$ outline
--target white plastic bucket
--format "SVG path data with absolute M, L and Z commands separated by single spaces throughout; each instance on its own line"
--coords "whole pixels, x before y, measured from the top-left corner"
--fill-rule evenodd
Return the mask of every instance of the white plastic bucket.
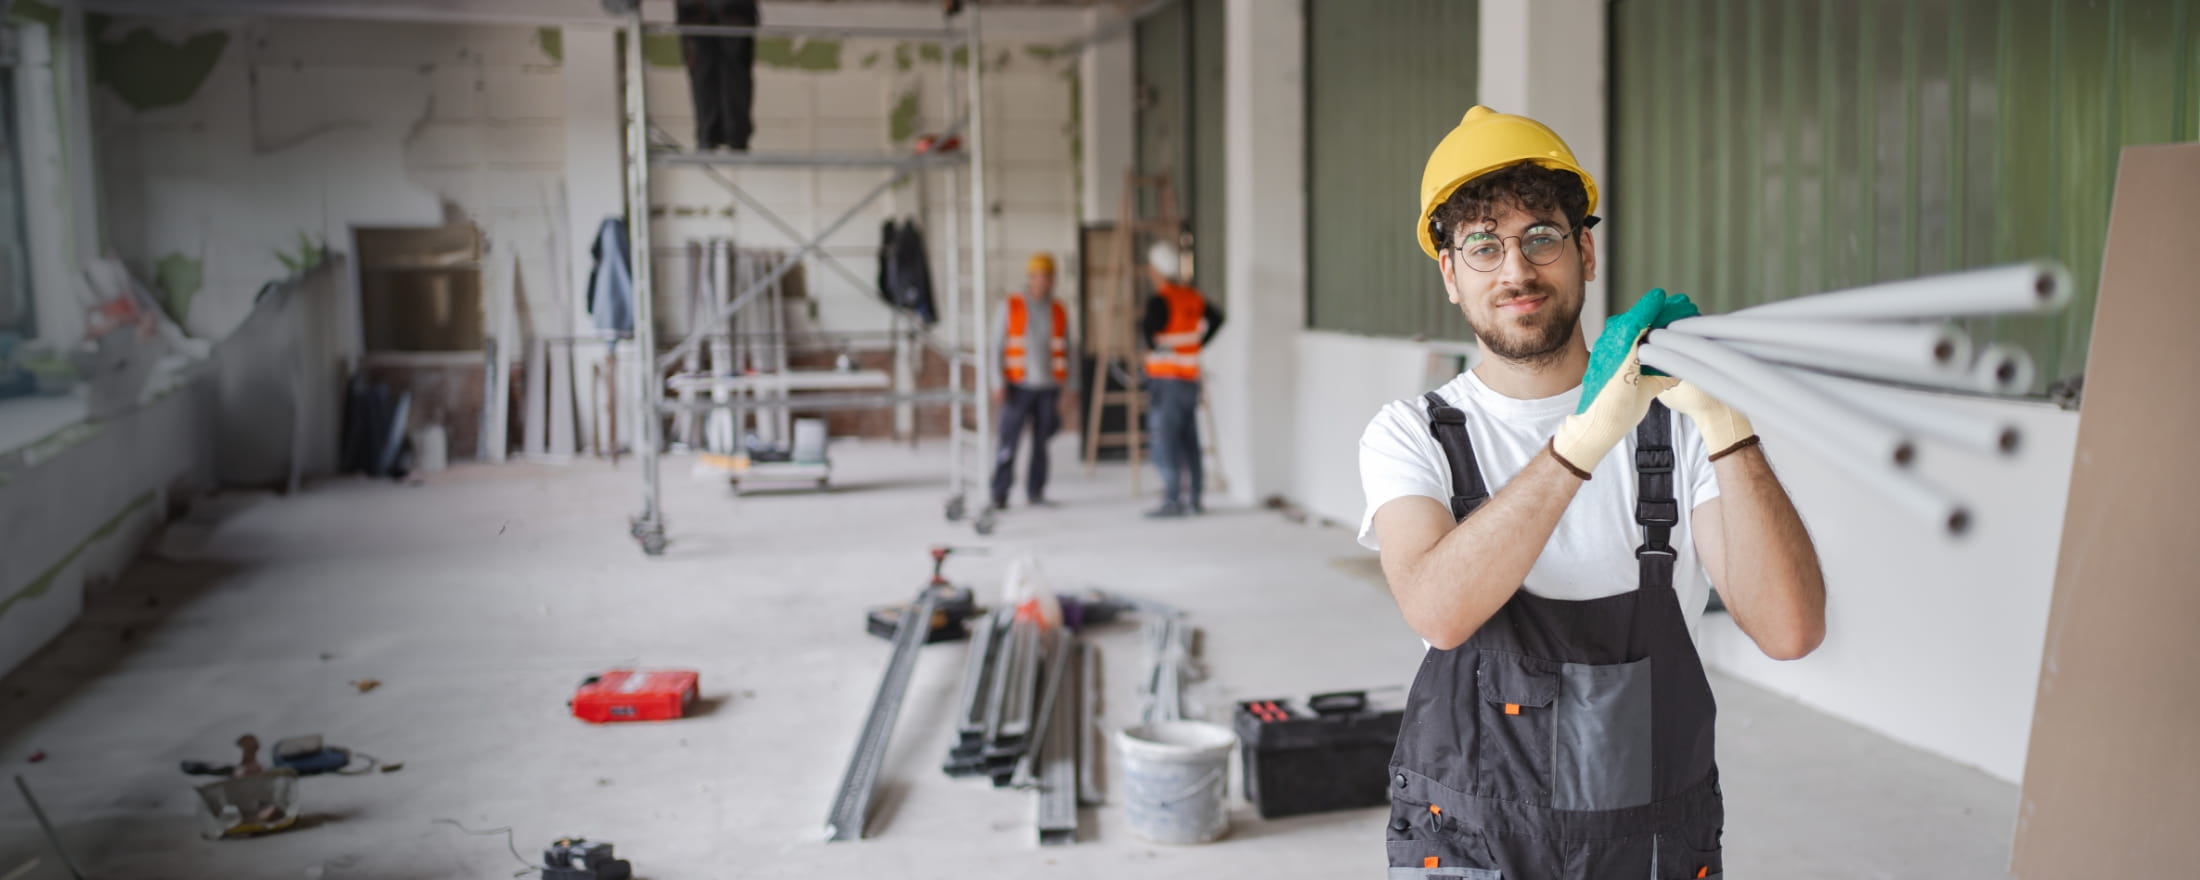
M 1125 811 L 1129 829 L 1140 838 L 1163 844 L 1193 844 L 1214 841 L 1227 831 L 1226 795 L 1229 759 L 1238 739 L 1229 728 L 1197 721 L 1167 721 L 1119 729 L 1114 738 L 1125 776 Z

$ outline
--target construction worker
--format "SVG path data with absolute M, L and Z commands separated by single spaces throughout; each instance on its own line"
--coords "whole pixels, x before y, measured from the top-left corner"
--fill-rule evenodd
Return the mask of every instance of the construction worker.
M 1149 518 L 1171 518 L 1204 512 L 1202 500 L 1204 481 L 1202 453 L 1197 430 L 1197 413 L 1201 392 L 1200 351 L 1223 324 L 1223 314 L 1195 288 L 1181 283 L 1181 255 L 1175 245 L 1161 240 L 1149 248 L 1147 269 L 1153 292 L 1146 304 L 1142 320 L 1142 334 L 1148 349 L 1145 368 L 1150 397 L 1149 422 L 1152 458 L 1163 480 L 1163 504 L 1146 514 Z
M 1041 251 L 1028 258 L 1026 289 L 1008 295 L 996 324 L 1003 378 L 994 392 L 994 402 L 999 411 L 999 444 L 991 488 L 992 507 L 1005 510 L 1014 480 L 1015 453 L 1025 426 L 1030 426 L 1032 436 L 1029 468 L 1025 489 L 1027 499 L 1032 506 L 1050 506 L 1045 494 L 1049 465 L 1047 442 L 1062 424 L 1062 389 L 1069 383 L 1069 326 L 1067 310 L 1052 296 L 1056 273 L 1054 258 Z
M 1596 276 L 1596 184 L 1555 132 L 1533 120 L 1476 107 L 1436 146 L 1423 171 L 1416 235 L 1477 338 L 1478 364 L 1432 393 L 1388 404 L 1365 429 L 1359 455 L 1367 508 L 1359 540 L 1379 552 L 1386 579 L 1405 620 L 1429 645 L 1414 683 L 1387 782 L 1394 802 L 1386 852 L 1393 869 L 1439 869 L 1428 876 L 1555 878 L 1699 878 L 1720 876 L 1723 806 L 1713 750 L 1715 703 L 1693 641 L 1698 618 L 1715 583 L 1737 625 L 1770 657 L 1795 660 L 1814 650 L 1824 636 L 1824 585 L 1814 547 L 1745 417 L 1688 383 L 1642 371 L 1634 350 L 1665 294 L 1609 321 L 1592 357 L 1578 323 L 1587 283 Z

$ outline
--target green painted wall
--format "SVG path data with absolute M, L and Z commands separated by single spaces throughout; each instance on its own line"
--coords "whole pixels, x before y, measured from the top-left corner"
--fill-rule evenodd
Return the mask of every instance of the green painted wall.
M 1431 149 L 1475 101 L 1479 7 L 1470 0 L 1385 0 L 1380 17 L 1353 0 L 1306 0 L 1308 220 L 1308 324 L 1312 328 L 1382 335 L 1471 339 L 1463 318 L 1445 298 L 1440 277 L 1414 239 L 1420 174 Z
M 1134 63 L 1141 94 L 1137 111 L 1136 162 L 1141 175 L 1170 172 L 1180 214 L 1193 235 L 1194 284 L 1218 303 L 1226 297 L 1226 210 L 1224 202 L 1224 58 L 1225 6 L 1222 0 L 1184 0 L 1178 5 L 1142 20 L 1137 26 Z M 1148 200 L 1139 209 L 1146 214 L 1157 209 Z
M 2079 282 L 2080 300 L 2062 317 L 1977 320 L 1974 334 L 2023 346 L 2038 357 L 2042 382 L 2082 372 L 2119 148 L 2126 144 L 2200 140 L 2200 4 L 2191 0 L 1617 0 L 1611 21 L 1614 181 L 1612 298 L 1620 306 L 1651 286 L 1687 292 L 1714 311 L 1853 285 L 2042 256 L 2064 260 Z

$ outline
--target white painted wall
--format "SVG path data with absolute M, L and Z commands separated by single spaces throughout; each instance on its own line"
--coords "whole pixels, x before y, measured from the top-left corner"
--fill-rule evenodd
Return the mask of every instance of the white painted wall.
M 1952 543 L 1867 493 L 1859 493 L 1843 472 L 1768 430 L 1764 445 L 1816 541 L 1828 582 L 1828 636 L 1821 649 L 1802 661 L 1784 664 L 1766 659 L 1726 618 L 1706 619 L 1699 648 L 1712 665 L 1903 741 L 2017 783 L 2023 772 L 2076 438 L 2077 415 L 2039 404 L 1997 402 L 1937 396 L 1942 405 L 2004 416 L 2026 432 L 2023 454 L 2011 460 L 1984 460 L 1936 445 L 1922 447 L 1921 476 L 1970 501 L 1977 525 L 1968 539 Z
M 1365 508 L 1358 467 L 1358 445 L 1363 430 L 1382 405 L 1430 390 L 1456 375 L 1456 367 L 1432 368 L 1432 362 L 1455 363 L 1456 356 L 1444 357 L 1427 345 L 1406 340 L 1319 331 L 1303 331 L 1297 335 L 1295 488 L 1289 495 L 1315 516 L 1356 529 Z
M 1483 0 L 1479 6 L 1477 101 L 1501 112 L 1530 116 L 1546 124 L 1563 138 L 1578 160 L 1601 185 L 1607 182 L 1606 45 L 1608 0 Z M 1592 341 L 1601 330 L 1606 313 L 1605 271 L 1589 284 L 1582 319 L 1584 330 Z M 1596 213 L 1610 217 L 1610 209 L 1601 203 Z M 1600 258 L 1609 261 L 1610 252 L 1600 247 Z M 1607 243 L 1609 236 L 1598 238 L 1599 246 Z
M 1124 175 L 1135 164 L 1136 104 L 1135 62 L 1133 29 L 1126 29 L 1123 33 L 1090 46 L 1079 60 L 1082 89 L 1081 144 L 1082 218 L 1087 223 L 1113 222 L 1120 212 Z M 1095 9 L 1089 22 L 1094 28 L 1112 16 Z
M 1303 10 L 1297 5 L 1252 0 L 1229 0 L 1225 8 L 1224 155 L 1228 298 L 1223 305 L 1227 323 L 1204 356 L 1206 384 L 1216 432 L 1213 443 L 1229 481 L 1229 497 L 1245 504 L 1294 490 L 1296 445 L 1280 441 L 1297 431 L 1298 348 L 1287 343 L 1305 327 L 1306 265 L 1303 250 L 1290 244 L 1302 240 L 1306 228 Z

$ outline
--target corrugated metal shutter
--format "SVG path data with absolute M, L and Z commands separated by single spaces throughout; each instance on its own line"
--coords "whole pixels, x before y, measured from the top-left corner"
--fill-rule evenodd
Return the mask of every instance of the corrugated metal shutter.
M 2048 255 L 2068 263 L 2079 282 L 2080 300 L 2062 317 L 1980 321 L 1974 334 L 2024 346 L 2038 359 L 2043 380 L 2082 372 L 2119 148 L 2125 145 L 2200 139 L 2200 22 L 2193 0 L 1622 0 L 1613 4 L 1612 38 L 1614 309 L 1652 286 L 1688 293 L 1714 311 L 1864 283 Z
M 1456 0 L 1387 0 L 1380 4 L 1335 0 L 1306 0 L 1309 326 L 1318 329 L 1387 335 L 1471 339 L 1463 317 L 1445 298 L 1439 275 L 1413 238 L 1419 177 L 1430 150 L 1476 100 L 1479 3 Z

